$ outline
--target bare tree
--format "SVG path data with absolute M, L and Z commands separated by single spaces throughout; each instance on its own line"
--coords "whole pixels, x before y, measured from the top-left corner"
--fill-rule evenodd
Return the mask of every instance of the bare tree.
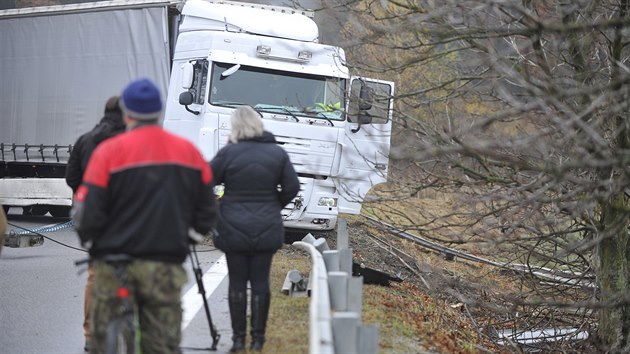
M 630 208 L 628 193 L 630 152 L 629 70 L 630 0 L 448 0 L 340 1 L 327 2 L 330 13 L 342 12 L 349 64 L 367 75 L 397 81 L 396 134 L 391 158 L 397 160 L 390 172 L 391 182 L 377 194 L 383 198 L 374 211 L 389 222 L 433 240 L 490 253 L 496 260 L 525 264 L 531 273 L 523 279 L 523 290 L 511 297 L 512 306 L 536 313 L 536 320 L 578 326 L 591 325 L 605 351 L 630 352 L 630 245 L 628 235 Z M 541 272 L 558 276 L 554 282 L 530 281 Z M 545 326 L 529 317 L 529 326 Z M 435 199 L 432 203 L 422 203 L 427 197 Z

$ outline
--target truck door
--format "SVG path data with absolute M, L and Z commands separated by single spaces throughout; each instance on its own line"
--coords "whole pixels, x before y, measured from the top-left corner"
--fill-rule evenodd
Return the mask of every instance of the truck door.
M 338 212 L 343 213 L 359 214 L 361 207 L 361 203 L 372 186 L 386 181 L 388 168 L 392 120 L 394 83 L 386 81 L 356 77 L 352 77 L 347 105 L 348 108 L 344 136 L 340 139 L 341 151 L 337 182 L 337 189 L 340 196 L 338 203 Z

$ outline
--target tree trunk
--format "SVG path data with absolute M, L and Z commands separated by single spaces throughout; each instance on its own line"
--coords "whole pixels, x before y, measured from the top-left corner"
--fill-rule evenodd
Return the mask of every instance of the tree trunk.
M 603 234 L 607 236 L 599 245 L 600 268 L 599 272 L 601 289 L 601 300 L 604 305 L 600 312 L 599 336 L 603 343 L 614 352 L 630 352 L 630 304 L 622 300 L 629 291 L 629 267 L 630 251 L 628 241 L 628 233 L 626 228 L 628 224 L 627 215 L 625 211 L 625 196 L 621 193 L 615 198 L 610 200 L 602 209 Z
M 628 230 L 630 223 L 628 215 L 628 200 L 623 190 L 614 195 L 602 205 L 602 235 L 604 239 L 599 246 L 600 267 L 599 272 L 601 299 L 603 305 L 600 311 L 600 317 L 598 334 L 603 343 L 613 352 L 630 352 L 630 304 L 627 300 L 630 289 L 630 248 Z M 618 152 L 627 150 L 630 145 L 627 124 L 630 114 L 626 111 L 611 115 L 609 131 L 619 133 L 611 137 L 610 141 L 612 149 Z M 617 26 L 611 45 L 611 57 L 614 63 L 623 62 L 624 48 L 627 41 L 627 36 L 622 26 Z M 630 0 L 619 1 L 618 15 L 620 19 L 626 18 L 630 7 Z M 623 100 L 628 99 L 628 89 L 620 85 L 615 85 L 612 90 Z M 621 74 L 620 65 L 612 65 L 611 76 L 612 81 Z M 603 171 L 604 177 L 614 175 L 616 171 Z

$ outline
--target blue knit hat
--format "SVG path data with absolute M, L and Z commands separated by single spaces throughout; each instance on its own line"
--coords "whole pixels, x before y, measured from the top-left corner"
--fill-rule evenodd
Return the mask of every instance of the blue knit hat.
M 141 79 L 132 82 L 125 88 L 120 98 L 120 101 L 123 111 L 131 117 L 140 120 L 155 120 L 160 117 L 162 110 L 162 104 L 159 90 L 149 79 Z

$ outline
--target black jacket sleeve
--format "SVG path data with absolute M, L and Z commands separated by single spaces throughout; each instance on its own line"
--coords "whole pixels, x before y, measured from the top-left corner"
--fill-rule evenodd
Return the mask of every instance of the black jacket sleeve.
M 75 195 L 71 213 L 73 221 L 73 225 L 78 234 L 82 244 L 84 245 L 92 243 L 101 236 L 107 224 L 108 220 L 105 203 L 107 199 L 106 190 L 102 188 L 88 184 L 83 184 Z M 90 211 L 89 213 L 84 212 L 86 209 Z
M 65 175 L 65 179 L 68 186 L 75 192 L 81 184 L 83 175 L 82 162 L 83 157 L 82 157 L 84 141 L 84 136 L 81 136 L 76 142 L 73 148 L 68 161 L 66 168 Z
M 193 223 L 193 229 L 197 232 L 204 235 L 209 233 L 211 230 L 216 229 L 217 215 L 215 198 L 212 189 L 212 184 L 202 184 L 202 185 L 194 212 L 195 216 Z
M 218 185 L 224 182 L 223 180 L 224 176 L 225 167 L 226 161 L 226 156 L 225 149 L 221 149 L 210 162 L 210 166 L 213 176 L 213 185 Z

